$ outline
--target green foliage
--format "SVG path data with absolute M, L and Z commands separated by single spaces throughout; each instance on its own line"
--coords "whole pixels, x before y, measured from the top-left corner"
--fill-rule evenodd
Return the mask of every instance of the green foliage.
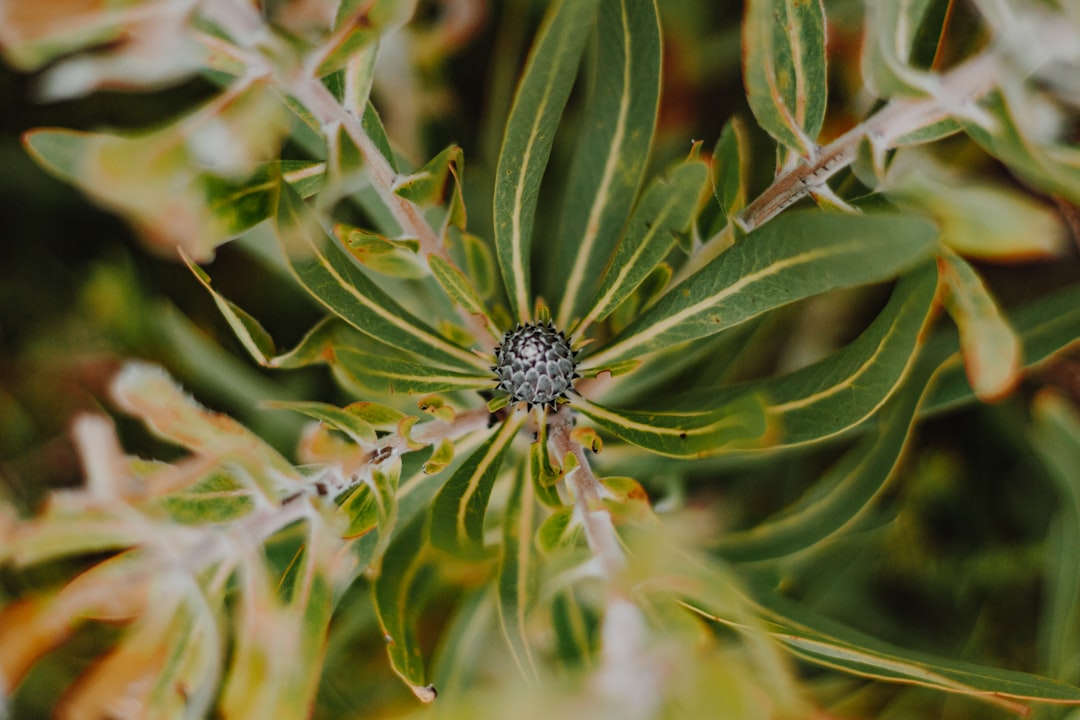
M 1080 289 L 1066 237 L 1077 221 L 1076 11 L 1005 1 L 962 12 L 949 0 L 848 5 L 817 0 L 750 0 L 742 10 L 631 0 L 508 1 L 490 15 L 500 39 L 536 29 L 528 56 L 495 39 L 491 107 L 506 109 L 498 156 L 471 160 L 472 130 L 439 145 L 424 107 L 489 134 L 450 58 L 470 32 L 412 2 L 184 3 L 92 3 L 63 20 L 0 0 L 0 49 L 11 66 L 38 73 L 44 98 L 74 97 L 112 86 L 146 90 L 197 75 L 214 90 L 165 120 L 113 132 L 36 127 L 22 134 L 23 149 L 44 169 L 127 221 L 142 240 L 181 269 L 248 358 L 242 363 L 176 313 L 155 315 L 132 278 L 103 271 L 86 282 L 92 312 L 127 319 L 128 355 L 168 338 L 156 360 L 229 399 L 245 422 L 200 405 L 160 366 L 129 359 L 100 386 L 94 409 L 71 423 L 83 481 L 28 509 L 0 487 L 0 717 L 360 717 L 701 717 L 776 718 L 1030 713 L 1054 719 L 1080 704 L 1080 572 L 1080 430 L 1074 384 L 1048 389 L 1080 337 Z M 573 347 L 574 390 L 546 405 L 514 401 L 496 387 L 495 358 L 537 389 L 551 373 L 533 345 L 498 345 L 523 323 L 548 325 Z M 677 121 L 686 67 L 746 91 L 708 104 L 700 141 Z M 1041 593 L 1005 634 L 978 595 L 988 587 Z M 738 20 L 742 68 L 709 62 L 711 31 Z M 321 317 L 284 352 L 281 315 L 305 300 Z M 303 430 L 273 437 L 252 419 L 255 407 L 276 418 L 304 418 Z M 239 303 L 229 257 L 264 279 Z M 965 512 L 935 523 L 937 503 L 963 490 Z M 919 618 L 882 600 L 882 587 L 928 610 Z M 973 525 L 985 531 L 951 560 L 949 542 Z M 521 66 L 515 92 L 500 94 L 499 73 Z M 959 609 L 941 621 L 932 610 L 944 595 Z M 0 430 L 26 422 L 0 405 Z M 1035 55 L 1031 29 L 1055 32 Z M 964 437 L 965 417 L 991 439 Z

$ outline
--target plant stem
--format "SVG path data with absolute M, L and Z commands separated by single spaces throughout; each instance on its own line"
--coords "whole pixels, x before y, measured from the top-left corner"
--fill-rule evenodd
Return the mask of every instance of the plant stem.
M 578 465 L 566 478 L 566 482 L 574 496 L 576 510 L 581 518 L 589 545 L 599 560 L 607 577 L 614 578 L 626 562 L 609 512 L 603 508 L 602 499 L 603 488 L 592 470 L 584 447 L 571 437 L 574 416 L 568 405 L 549 417 L 549 442 L 560 460 L 573 453 Z
M 866 139 L 883 148 L 895 147 L 895 142 L 906 135 L 951 117 L 959 110 L 986 94 L 994 85 L 998 66 L 997 57 L 989 50 L 947 72 L 936 80 L 936 90 L 932 96 L 915 98 L 905 97 L 893 99 L 881 110 L 818 151 L 809 161 L 783 173 L 735 218 L 735 222 L 744 232 L 749 232 L 770 220 L 792 204 L 823 185 L 833 175 L 854 161 L 859 144 Z

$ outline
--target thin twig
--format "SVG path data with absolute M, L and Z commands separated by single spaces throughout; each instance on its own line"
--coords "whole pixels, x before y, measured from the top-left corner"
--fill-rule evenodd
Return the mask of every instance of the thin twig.
M 749 232 L 770 220 L 792 204 L 823 185 L 831 177 L 854 161 L 859 144 L 866 138 L 881 147 L 893 147 L 893 143 L 907 134 L 949 118 L 984 95 L 994 86 L 998 61 L 992 51 L 986 51 L 938 78 L 936 91 L 932 97 L 894 99 L 878 112 L 818 151 L 810 161 L 783 173 L 734 220 L 743 230 Z
M 600 561 L 607 577 L 615 577 L 626 562 L 610 514 L 602 505 L 603 487 L 591 468 L 585 448 L 572 438 L 573 413 L 568 406 L 563 406 L 557 413 L 549 416 L 549 442 L 560 460 L 573 453 L 578 465 L 564 480 L 574 496 L 576 512 L 580 515 L 589 545 Z

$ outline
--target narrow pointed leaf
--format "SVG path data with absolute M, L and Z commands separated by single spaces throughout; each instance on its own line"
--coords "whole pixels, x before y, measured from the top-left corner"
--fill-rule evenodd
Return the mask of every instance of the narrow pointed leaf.
M 299 196 L 288 185 L 281 187 L 277 217 L 278 234 L 291 268 L 298 280 L 323 304 L 357 329 L 378 339 L 412 351 L 435 362 L 473 368 L 484 368 L 483 362 L 473 354 L 449 341 L 394 300 L 363 273 L 334 239 L 325 232 Z
M 915 415 L 922 388 L 909 387 L 902 391 L 881 413 L 881 417 L 874 429 L 824 474 L 811 489 L 793 505 L 745 531 L 729 533 L 720 538 L 714 548 L 726 559 L 743 562 L 757 562 L 806 550 L 846 526 L 869 504 L 890 478 L 906 444 Z
M 1080 566 L 1075 562 L 1080 553 L 1080 466 L 1080 419 L 1070 400 L 1058 394 L 1047 391 L 1036 396 L 1033 411 L 1036 423 L 1031 434 L 1031 440 L 1055 487 L 1059 502 L 1048 530 L 1044 577 L 1045 607 L 1040 620 L 1040 649 L 1046 671 L 1053 677 L 1065 679 L 1077 677 L 1077 663 L 1072 641 L 1080 630 Z
M 937 657 L 897 647 L 812 614 L 779 597 L 772 596 L 763 601 L 762 614 L 770 624 L 773 637 L 795 655 L 803 660 L 857 675 L 892 682 L 916 685 L 969 696 L 1025 714 L 1028 710 L 1020 701 L 1071 704 L 1080 704 L 1080 688 L 1036 675 Z
M 603 320 L 631 295 L 659 264 L 672 248 L 678 234 L 684 232 L 692 221 L 698 206 L 698 200 L 708 175 L 706 164 L 692 160 L 672 170 L 667 178 L 659 179 L 649 186 L 631 218 L 627 230 L 605 272 L 602 283 L 588 313 L 582 323 L 582 327 L 593 321 Z
M 533 484 L 522 470 L 515 473 L 514 487 L 504 511 L 502 555 L 498 567 L 498 603 L 500 627 L 520 672 L 529 681 L 536 682 L 537 673 L 526 625 L 526 617 L 535 601 L 537 577 L 537 555 L 531 546 L 536 520 L 536 501 Z
M 1019 339 L 1012 329 L 978 276 L 967 262 L 952 253 L 938 258 L 942 277 L 947 289 L 944 305 L 957 324 L 966 372 L 977 397 L 985 402 L 999 399 L 1010 392 L 1018 382 L 1022 359 L 1022 350 Z
M 585 359 L 584 368 L 599 367 L 691 340 L 709 336 L 783 305 L 833 289 L 881 281 L 895 275 L 929 256 L 937 248 L 937 230 L 923 218 L 904 215 L 848 215 L 814 212 L 784 214 L 744 238 L 693 275 L 671 289 L 601 350 Z
M 431 542 L 438 548 L 457 554 L 476 555 L 482 550 L 484 523 L 488 500 L 504 456 L 525 418 L 524 413 L 517 413 L 503 422 L 495 432 L 458 467 L 434 500 L 431 510 Z
M 787 148 L 805 157 L 812 157 L 815 151 L 815 142 L 824 121 L 827 95 L 825 13 L 821 0 L 748 0 L 743 27 L 743 73 L 750 107 L 761 127 Z
M 209 275 L 200 267 L 192 262 L 181 249 L 181 258 L 203 286 L 211 295 L 216 305 L 242 346 L 246 349 L 255 361 L 264 366 L 269 364 L 272 357 L 276 355 L 273 340 L 257 320 L 213 289 Z
M 375 430 L 361 417 L 353 413 L 347 408 L 340 408 L 331 404 L 314 401 L 269 401 L 263 406 L 275 409 L 290 410 L 297 412 L 320 421 L 333 428 L 346 434 L 358 444 L 365 445 L 373 445 L 376 440 Z
M 594 21 L 598 0 L 557 0 L 549 9 L 531 52 L 511 109 L 499 157 L 494 194 L 494 234 L 498 260 L 514 317 L 520 321 L 527 321 L 532 305 L 529 262 L 533 224 L 540 186 L 550 153 L 557 126 L 575 78 L 583 49 Z
M 868 88 L 880 98 L 925 93 L 934 81 L 928 71 L 934 60 L 942 37 L 953 0 L 898 0 L 885 3 L 866 3 L 867 15 L 861 61 L 862 76 Z
M 730 217 L 742 210 L 747 201 L 747 180 L 749 157 L 749 140 L 744 122 L 736 115 L 725 124 L 713 152 L 712 178 L 714 194 L 724 214 Z
M 408 361 L 382 355 L 369 354 L 347 347 L 335 348 L 333 364 L 349 374 L 357 383 L 374 391 L 407 394 L 420 394 L 491 388 L 495 383 L 494 375 L 490 372 L 484 374 L 474 373 L 470 374 L 447 370 L 421 363 Z
M 384 556 L 382 572 L 372 586 L 373 597 L 380 624 L 384 633 L 392 668 L 420 700 L 429 702 L 435 698 L 436 689 L 427 684 L 423 660 L 416 631 L 416 621 L 422 609 L 421 593 L 431 581 L 432 571 L 425 552 L 424 518 L 417 514 L 393 539 Z
M 453 302 L 465 309 L 466 311 L 483 319 L 485 325 L 495 337 L 500 337 L 479 293 L 469 278 L 455 265 L 451 261 L 433 254 L 428 256 L 428 263 L 432 274 L 436 280 Z
M 597 25 L 603 31 L 598 33 L 581 134 L 564 190 L 560 226 L 555 240 L 559 290 L 562 296 L 555 323 L 564 328 L 586 311 L 586 302 L 596 294 L 596 283 L 613 251 L 642 180 L 654 130 L 659 98 L 662 48 L 658 13 L 654 0 L 603 0 L 599 5 Z
M 599 426 L 622 440 L 670 457 L 691 458 L 705 457 L 725 451 L 762 446 L 769 442 L 768 434 L 769 430 L 763 398 L 747 396 L 705 412 L 693 413 L 680 413 L 646 412 L 610 409 L 588 401 L 576 402 L 575 407 Z

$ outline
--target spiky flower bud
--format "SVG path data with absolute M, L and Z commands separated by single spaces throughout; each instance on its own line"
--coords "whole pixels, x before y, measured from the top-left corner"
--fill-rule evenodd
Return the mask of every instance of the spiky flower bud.
M 522 324 L 505 333 L 501 344 L 495 348 L 496 364 L 493 368 L 499 381 L 497 387 L 510 395 L 511 402 L 525 402 L 531 405 L 546 405 L 554 409 L 559 399 L 566 399 L 566 393 L 573 390 L 573 381 L 577 378 L 575 354 L 563 332 L 556 330 L 551 322 Z

